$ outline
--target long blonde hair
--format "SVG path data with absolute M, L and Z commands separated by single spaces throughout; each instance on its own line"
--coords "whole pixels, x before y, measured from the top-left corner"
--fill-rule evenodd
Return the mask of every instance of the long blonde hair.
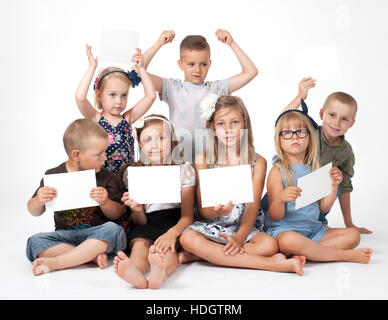
M 292 185 L 296 185 L 296 180 L 295 175 L 291 166 L 289 163 L 286 155 L 281 148 L 280 138 L 281 140 L 280 132 L 288 126 L 290 122 L 294 121 L 302 127 L 300 128 L 307 128 L 309 131 L 309 142 L 304 159 L 304 164 L 311 166 L 313 171 L 319 168 L 320 166 L 318 158 L 317 131 L 313 126 L 308 118 L 300 112 L 289 112 L 281 116 L 276 125 L 275 130 L 275 134 L 274 138 L 275 142 L 275 147 L 278 158 L 278 165 L 283 168 L 286 181 L 288 186 Z
M 217 112 L 223 109 L 228 108 L 233 108 L 241 113 L 244 121 L 244 134 L 239 141 L 243 144 L 240 147 L 240 157 L 243 155 L 243 163 L 241 163 L 241 157 L 240 160 L 240 164 L 251 164 L 253 163 L 255 156 L 255 150 L 253 142 L 253 136 L 251 123 L 250 119 L 249 114 L 241 98 L 234 96 L 225 95 L 218 98 L 215 106 L 215 110 L 210 118 L 206 123 L 207 134 L 206 153 L 206 162 L 209 167 L 214 167 L 214 164 L 218 164 L 218 146 L 219 144 L 217 136 L 212 137 L 210 133 L 214 133 L 215 128 L 214 125 L 214 119 Z

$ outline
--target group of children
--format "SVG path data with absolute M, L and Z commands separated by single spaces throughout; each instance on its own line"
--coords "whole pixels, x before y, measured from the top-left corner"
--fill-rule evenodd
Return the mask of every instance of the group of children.
M 61 173 L 92 169 L 96 171 L 97 187 L 90 190 L 90 197 L 97 201 L 99 206 L 54 212 L 55 232 L 35 234 L 27 240 L 26 255 L 33 264 L 32 270 L 34 275 L 72 267 L 93 261 L 102 269 L 109 266 L 108 254 L 116 254 L 113 260 L 114 270 L 120 278 L 138 288 L 159 288 L 161 284 L 180 264 L 198 260 L 204 260 L 216 265 L 295 273 L 302 275 L 305 261 L 345 261 L 368 263 L 373 251 L 368 248 L 355 249 L 360 241 L 360 233 L 370 233 L 368 229 L 355 227 L 352 220 L 350 206 L 351 179 L 353 175 L 354 157 L 350 144 L 343 138 L 346 132 L 354 123 L 358 104 L 351 96 L 342 92 L 331 94 L 320 111 L 321 127 L 309 116 L 305 101 L 308 90 L 315 86 L 315 80 L 307 77 L 300 82 L 298 95 L 281 113 L 275 123 L 275 141 L 276 153 L 267 180 L 267 191 L 263 197 L 267 166 L 266 160 L 255 152 L 251 120 L 242 99 L 231 94 L 251 81 L 259 73 L 254 64 L 238 45 L 228 31 L 218 29 L 216 38 L 231 48 L 241 66 L 241 72 L 229 78 L 213 82 L 205 81 L 211 63 L 209 46 L 204 36 L 194 35 L 186 36 L 181 43 L 178 64 L 184 75 L 184 80 L 162 78 L 147 72 L 148 65 L 161 47 L 174 40 L 174 31 L 164 31 L 154 45 L 143 54 L 139 49 L 133 57 L 134 66 L 130 72 L 114 67 L 106 68 L 99 73 L 94 83 L 96 109 L 86 98 L 98 64 L 87 44 L 86 49 L 89 66 L 78 87 L 75 101 L 84 118 L 73 121 L 66 129 L 63 140 L 68 160 L 44 174 Z M 234 204 L 230 201 L 213 207 L 202 207 L 199 170 L 247 164 L 251 167 L 254 199 L 252 203 Z M 150 166 L 154 165 L 179 165 L 181 176 L 181 203 L 139 204 L 128 192 L 128 166 Z M 295 201 L 302 191 L 296 184 L 296 180 L 330 162 L 334 163 L 330 175 L 332 183 L 330 196 L 295 211 Z M 57 197 L 57 190 L 44 184 L 43 180 L 28 203 L 28 210 L 35 217 L 45 213 L 45 204 Z M 326 216 L 338 196 L 346 228 L 328 228 Z M 156 114 L 145 115 L 156 99 L 156 92 L 169 105 L 169 118 Z M 141 81 L 145 96 L 126 112 L 129 87 L 134 88 Z M 150 268 L 149 279 L 145 276 Z

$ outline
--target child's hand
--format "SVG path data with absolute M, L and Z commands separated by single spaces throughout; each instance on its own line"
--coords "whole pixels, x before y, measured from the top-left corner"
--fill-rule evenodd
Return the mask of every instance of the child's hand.
M 225 238 L 228 242 L 223 249 L 223 253 L 224 251 L 225 255 L 229 255 L 233 256 L 237 254 L 238 253 L 242 253 L 244 252 L 243 247 L 243 243 L 235 238 L 223 233 L 219 233 L 219 235 Z
M 175 248 L 177 236 L 175 232 L 174 231 L 170 229 L 169 231 L 157 238 L 155 242 L 154 243 L 156 250 L 159 253 L 166 253 L 170 248 L 174 254 Z
M 283 202 L 287 202 L 294 201 L 301 195 L 302 190 L 299 188 L 295 186 L 290 186 L 282 190 L 281 194 L 280 192 L 281 199 Z
M 89 67 L 92 68 L 96 68 L 98 64 L 97 56 L 95 59 L 91 51 L 91 46 L 87 44 L 86 45 L 86 52 L 88 59 L 89 63 Z
M 108 200 L 108 193 L 106 189 L 102 187 L 97 187 L 90 190 L 90 197 L 96 201 L 97 201 L 100 206 L 102 206 L 106 204 Z
M 214 209 L 217 213 L 219 215 L 227 216 L 233 208 L 234 206 L 232 202 L 233 201 L 229 201 L 226 205 L 221 205 L 221 204 L 214 207 Z
M 299 82 L 298 89 L 298 96 L 303 99 L 305 100 L 307 98 L 308 90 L 315 87 L 316 79 L 314 79 L 311 77 L 306 77 L 308 78 L 304 78 Z
M 175 32 L 172 30 L 166 30 L 162 32 L 157 42 L 160 46 L 161 47 L 166 44 L 172 42 L 175 36 Z
M 340 183 L 341 183 L 343 179 L 341 170 L 336 167 L 332 167 L 329 172 L 332 182 L 332 187 L 333 187 L 337 188 Z
M 132 62 L 135 62 L 137 68 L 144 67 L 144 57 L 139 48 L 137 48 L 135 53 L 132 58 Z
M 40 205 L 43 206 L 48 202 L 53 200 L 57 195 L 57 190 L 54 188 L 47 186 L 46 186 L 39 188 L 39 189 L 37 193 L 37 200 Z
M 129 206 L 131 210 L 135 213 L 143 213 L 143 206 L 142 204 L 138 204 L 135 200 L 131 199 L 128 192 L 125 192 L 122 197 L 121 200 L 125 205 Z
M 354 228 L 357 229 L 360 234 L 370 234 L 373 232 L 368 229 L 363 227 L 357 227 L 357 226 L 353 224 L 349 226 L 346 227 Z
M 215 34 L 218 40 L 224 43 L 225 43 L 229 46 L 231 46 L 234 41 L 231 35 L 228 31 L 221 29 L 217 29 L 217 30 Z

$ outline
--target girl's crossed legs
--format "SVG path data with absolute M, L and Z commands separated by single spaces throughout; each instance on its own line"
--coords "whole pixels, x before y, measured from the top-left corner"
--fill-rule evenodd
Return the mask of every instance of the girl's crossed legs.
M 350 228 L 332 228 L 327 230 L 319 242 L 314 241 L 294 231 L 286 231 L 279 234 L 276 238 L 278 240 L 280 252 L 282 252 L 287 255 L 291 255 L 295 254 L 305 256 L 308 260 L 315 261 L 343 261 L 363 263 L 368 264 L 373 251 L 369 248 L 365 248 L 353 249 L 360 243 L 360 234 L 356 229 Z
M 262 232 L 257 233 L 247 242 L 243 246 L 244 252 L 233 255 L 226 255 L 223 251 L 224 245 L 210 240 L 200 233 L 193 230 L 186 230 L 181 236 L 180 241 L 183 248 L 190 253 L 213 264 L 223 266 L 259 269 L 282 272 L 294 272 L 303 276 L 303 270 L 304 260 L 297 258 L 286 259 L 285 255 L 278 253 L 278 246 L 276 240 L 270 236 Z

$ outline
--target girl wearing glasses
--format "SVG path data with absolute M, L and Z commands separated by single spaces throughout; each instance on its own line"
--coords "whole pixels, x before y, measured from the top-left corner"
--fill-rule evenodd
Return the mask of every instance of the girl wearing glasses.
M 275 145 L 277 156 L 274 157 L 274 164 L 268 176 L 267 183 L 268 208 L 263 208 L 265 212 L 265 225 L 268 233 L 278 241 L 280 252 L 302 260 L 321 261 L 346 261 L 362 263 L 368 263 L 372 254 L 372 250 L 368 248 L 353 249 L 360 243 L 360 234 L 355 228 L 326 228 L 319 220 L 319 213 L 328 211 L 332 206 L 336 198 L 338 185 L 342 180 L 341 171 L 334 166 L 330 172 L 332 183 L 332 191 L 330 195 L 316 202 L 299 209 L 295 211 L 295 201 L 301 194 L 302 190 L 296 186 L 297 179 L 319 168 L 317 153 L 316 123 L 307 114 L 307 105 L 301 110 L 289 110 L 281 114 L 278 118 L 275 125 Z

